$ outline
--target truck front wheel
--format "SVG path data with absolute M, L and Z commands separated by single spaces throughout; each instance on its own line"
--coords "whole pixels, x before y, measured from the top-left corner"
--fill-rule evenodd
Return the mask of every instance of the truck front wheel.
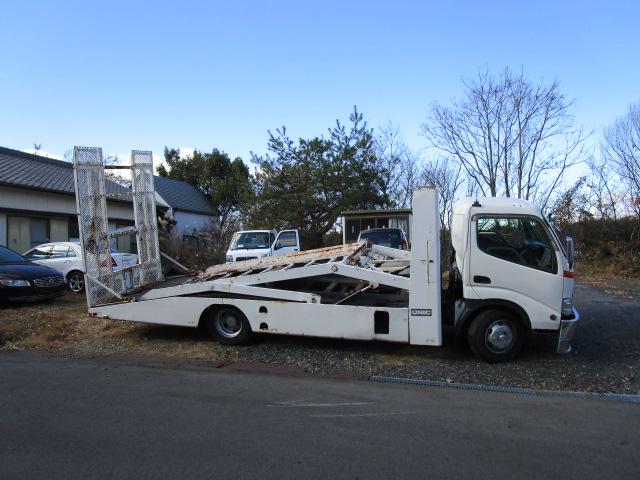
M 493 363 L 509 361 L 518 355 L 524 343 L 525 337 L 525 330 L 516 315 L 504 309 L 489 309 L 478 314 L 469 327 L 467 333 L 467 340 L 471 349 L 476 356 L 488 362 Z
M 231 307 L 223 307 L 207 313 L 207 326 L 212 337 L 222 344 L 227 345 L 240 345 L 248 343 L 251 337 L 252 333 L 251 327 L 245 315 L 238 309 Z

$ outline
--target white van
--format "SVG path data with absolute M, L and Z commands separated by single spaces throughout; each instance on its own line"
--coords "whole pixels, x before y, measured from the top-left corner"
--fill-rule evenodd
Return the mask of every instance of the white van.
M 247 260 L 278 255 L 300 251 L 300 243 L 298 230 L 283 230 L 278 233 L 274 230 L 243 230 L 235 233 L 233 237 L 226 255 L 226 262 L 231 262 Z

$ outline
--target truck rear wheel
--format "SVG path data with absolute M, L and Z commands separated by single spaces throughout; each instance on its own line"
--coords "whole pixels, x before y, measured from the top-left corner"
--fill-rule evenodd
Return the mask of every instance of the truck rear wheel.
M 471 349 L 476 356 L 490 363 L 506 362 L 516 357 L 524 344 L 525 336 L 525 330 L 516 315 L 504 309 L 490 309 L 482 312 L 473 320 L 467 332 L 467 340 Z
M 212 337 L 220 343 L 226 345 L 240 345 L 248 343 L 252 335 L 252 331 L 249 323 L 245 315 L 238 309 L 231 307 L 223 307 L 208 313 L 207 326 Z

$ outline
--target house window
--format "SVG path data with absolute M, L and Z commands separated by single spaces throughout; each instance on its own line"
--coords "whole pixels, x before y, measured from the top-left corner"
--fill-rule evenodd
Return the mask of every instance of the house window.
M 360 218 L 346 218 L 345 221 L 345 230 L 346 228 L 345 236 L 346 242 L 350 243 L 356 241 L 360 232 Z
M 49 231 L 49 220 L 44 218 L 30 218 L 30 241 L 31 247 L 34 247 L 44 243 L 46 243 L 50 240 Z
M 389 226 L 389 218 L 380 218 L 380 217 L 376 219 L 376 228 L 388 228 Z

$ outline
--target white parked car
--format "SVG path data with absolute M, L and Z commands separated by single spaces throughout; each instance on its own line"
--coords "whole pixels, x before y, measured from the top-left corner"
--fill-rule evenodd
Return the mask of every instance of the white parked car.
M 82 250 L 80 244 L 75 242 L 54 242 L 40 245 L 29 250 L 23 254 L 24 257 L 33 262 L 55 269 L 63 274 L 70 290 L 74 292 L 79 293 L 84 290 L 84 272 L 82 254 Z M 137 255 L 128 253 L 122 253 L 112 248 L 111 253 L 111 260 L 114 271 L 137 264 Z

